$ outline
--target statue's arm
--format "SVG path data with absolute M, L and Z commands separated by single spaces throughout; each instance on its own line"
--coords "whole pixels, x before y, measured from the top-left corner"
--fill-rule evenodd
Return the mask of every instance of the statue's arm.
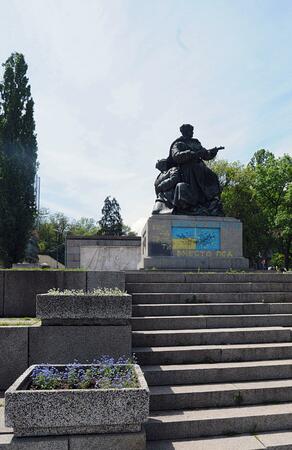
M 203 160 L 207 160 L 207 161 L 212 159 L 215 158 L 218 152 L 218 150 L 224 149 L 224 147 L 215 147 L 211 149 L 208 150 L 202 147 L 202 154 L 200 155 Z
M 195 158 L 195 153 L 193 150 L 189 149 L 185 143 L 181 142 L 178 142 L 174 144 L 172 148 L 171 153 L 173 160 L 179 164 L 181 164 L 189 161 Z
M 208 160 L 212 160 L 217 154 L 217 148 L 209 149 L 209 150 L 202 148 L 202 152 L 200 156 L 201 156 L 202 159 L 208 161 Z

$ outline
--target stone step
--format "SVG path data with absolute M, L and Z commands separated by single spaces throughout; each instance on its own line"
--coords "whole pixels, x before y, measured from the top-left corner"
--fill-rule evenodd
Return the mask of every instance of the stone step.
M 185 410 L 178 411 L 174 410 L 153 412 L 145 426 L 148 440 L 181 439 L 197 437 L 218 436 L 232 434 L 255 433 L 287 430 L 291 430 L 292 412 L 292 403 L 282 403 L 280 404 L 272 404 L 249 406 L 205 409 Z
M 199 282 L 207 283 L 250 282 L 263 282 L 267 283 L 274 282 L 292 282 L 292 273 L 277 273 L 273 272 L 259 273 L 222 273 L 198 273 L 167 271 L 159 272 L 161 271 L 140 271 L 133 273 L 126 273 L 126 283 L 163 283 L 172 282 L 181 283 L 190 282 L 194 283 Z
M 215 283 L 177 283 L 173 282 L 171 283 L 127 283 L 127 289 L 128 293 L 195 293 L 206 293 L 210 292 L 219 293 L 235 292 L 233 293 L 244 292 L 277 292 L 281 291 L 286 292 L 291 292 L 291 283 L 287 282 L 268 282 L 252 283 L 248 282 L 244 283 L 221 283 L 223 282 Z
M 287 314 L 292 313 L 292 303 L 261 303 L 229 303 L 197 304 L 188 303 L 190 304 L 172 304 L 174 303 L 166 304 L 145 304 L 133 305 L 132 310 L 132 315 L 135 317 L 152 316 L 172 316 L 176 315 L 180 316 L 185 315 L 221 315 L 225 314 L 230 315 L 249 314 Z
M 132 328 L 134 331 L 155 330 L 169 330 L 198 329 L 221 328 L 257 327 L 272 326 L 292 327 L 292 314 L 271 314 L 245 315 L 233 315 L 183 316 L 164 316 L 142 317 L 136 317 L 132 318 Z
M 189 345 L 201 345 L 245 343 L 283 342 L 287 341 L 291 341 L 291 331 L 289 328 L 275 327 L 265 327 L 259 328 L 225 328 L 202 330 L 162 330 L 140 331 L 134 331 L 132 334 L 132 342 L 135 347 L 153 347 Z
M 272 380 L 250 381 L 214 384 L 156 386 L 150 387 L 150 411 L 165 410 L 173 410 L 199 408 L 214 408 L 221 407 L 250 405 L 292 401 L 292 379 L 286 380 Z
M 169 303 L 178 304 L 196 304 L 241 303 L 280 303 L 284 302 L 288 304 L 292 302 L 292 289 L 291 292 L 253 292 L 231 293 L 198 293 L 194 294 L 190 293 L 134 293 L 132 296 L 133 305 L 138 304 L 171 304 Z
M 193 316 L 171 316 L 135 317 L 131 319 L 132 327 L 133 331 L 143 330 L 164 330 L 193 329 L 216 328 L 261 327 L 270 326 L 281 326 L 292 327 L 292 314 L 259 314 L 257 315 L 227 315 Z
M 187 346 L 155 347 L 134 347 L 133 350 L 140 365 L 154 365 L 177 364 L 211 363 L 226 362 L 256 361 L 265 360 L 292 359 L 292 342 L 285 342 L 283 343 L 269 343 L 247 344 L 219 345 Z
M 184 439 L 182 440 L 173 440 L 147 441 L 147 450 L 259 450 L 263 449 L 274 450 L 292 450 L 292 431 L 274 431 L 272 432 L 268 432 L 256 434 L 248 434 L 233 436 L 217 436 L 210 438 Z
M 285 379 L 292 378 L 292 359 L 285 359 L 281 360 L 271 360 L 255 361 L 214 363 L 208 364 L 188 364 L 143 366 L 142 370 L 149 386 L 175 385 L 192 384 L 215 383 L 246 381 L 250 381 L 280 379 Z

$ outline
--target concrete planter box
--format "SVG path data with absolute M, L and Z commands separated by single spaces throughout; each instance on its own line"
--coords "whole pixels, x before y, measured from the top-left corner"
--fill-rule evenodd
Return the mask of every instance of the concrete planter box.
M 32 366 L 5 392 L 5 422 L 7 426 L 13 427 L 15 436 L 32 436 L 109 433 L 124 433 L 139 432 L 143 423 L 147 420 L 149 413 L 149 390 L 139 365 L 134 366 L 140 387 L 136 388 L 116 389 L 89 389 L 55 390 L 28 390 L 31 373 L 36 366 Z M 61 368 L 65 366 L 53 366 Z
M 132 299 L 130 295 L 126 294 L 118 296 L 100 295 L 62 295 L 38 294 L 36 301 L 36 316 L 42 320 L 43 325 L 86 325 L 125 324 L 129 323 L 132 313 Z

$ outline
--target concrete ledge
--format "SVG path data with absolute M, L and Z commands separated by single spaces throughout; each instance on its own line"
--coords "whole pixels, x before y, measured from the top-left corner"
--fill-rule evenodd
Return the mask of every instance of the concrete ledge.
M 144 431 L 134 433 L 121 433 L 98 435 L 83 435 L 55 437 L 56 436 L 46 437 L 26 437 L 18 438 L 11 434 L 0 434 L 0 449 L 3 450 L 85 450 L 146 450 L 146 439 Z
M 4 271 L 4 281 L 5 285 L 4 290 L 4 307 L 3 316 L 8 317 L 35 316 L 36 311 L 35 306 L 36 294 L 45 293 L 51 288 L 68 289 L 86 289 L 86 272 L 53 271 L 22 271 Z
M 29 316 L 34 317 L 36 313 L 35 303 L 37 294 L 42 294 L 53 288 L 57 288 L 61 290 L 68 289 L 74 289 L 89 290 L 98 287 L 112 288 L 117 287 L 122 290 L 125 290 L 125 274 L 122 272 L 97 272 L 75 271 L 32 270 L 0 271 L 0 317 L 22 317 Z
M 205 256 L 201 257 L 190 257 L 168 256 L 151 256 L 147 257 L 142 257 L 139 269 L 149 269 L 153 268 L 162 269 L 209 269 L 238 269 L 243 270 L 249 268 L 249 262 L 247 258 L 241 257 L 209 257 Z
M 66 437 L 36 437 L 18 438 L 11 434 L 2 434 L 0 437 L 0 449 L 3 450 L 69 450 L 69 439 Z
M 9 385 L 13 383 L 18 376 L 27 368 L 28 364 L 28 327 L 0 327 L 0 390 L 5 390 Z
M 146 446 L 146 438 L 144 430 L 139 432 L 133 433 L 119 433 L 115 434 L 95 435 L 84 435 L 70 436 L 69 439 L 70 446 L 70 450 L 114 450 L 145 450 Z
M 182 272 L 170 271 L 154 271 L 150 270 L 146 271 L 126 272 L 126 283 L 152 283 L 156 282 L 161 283 L 165 283 L 169 282 L 176 283 L 224 283 L 236 283 L 251 282 L 256 283 L 260 282 L 269 283 L 292 283 L 292 272 L 290 273 L 280 273 L 271 271 L 259 272 L 244 272 L 240 273 L 224 272 L 201 272 L 199 273 L 194 271 L 193 273 L 181 271 Z M 291 292 L 292 290 L 292 284 L 291 285 Z

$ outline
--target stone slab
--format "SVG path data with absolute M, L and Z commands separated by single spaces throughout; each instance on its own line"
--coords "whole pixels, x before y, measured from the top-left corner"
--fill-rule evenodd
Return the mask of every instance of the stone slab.
M 183 415 L 180 411 L 160 411 L 156 413 L 152 413 L 146 425 L 147 438 L 151 440 L 176 439 L 182 439 L 186 437 L 202 437 L 235 434 L 252 433 L 256 430 L 258 435 L 261 432 L 267 432 L 275 430 L 287 430 L 291 427 L 292 407 L 292 403 L 282 403 L 280 404 L 271 404 L 236 407 L 199 409 L 195 410 L 185 410 Z
M 0 390 L 5 390 L 9 385 L 13 383 L 18 376 L 28 367 L 28 327 L 8 327 L 0 327 Z
M 5 284 L 4 289 L 3 315 L 6 317 L 14 317 L 35 316 L 36 308 L 35 309 L 36 295 L 42 293 L 46 293 L 49 289 L 56 288 L 61 290 L 66 289 L 86 289 L 86 272 L 80 271 L 42 271 L 38 270 L 34 271 L 19 271 L 6 271 L 4 275 Z M 0 296 L 1 294 L 1 272 L 0 273 Z M 1 309 L 1 301 L 0 306 Z
M 141 238 L 137 237 L 124 237 L 102 236 L 87 238 L 89 237 L 72 236 L 66 240 L 66 261 L 67 267 L 83 267 L 89 270 L 123 270 L 126 268 L 137 268 L 137 263 L 139 256 Z
M 114 357 L 127 356 L 131 356 L 131 326 L 127 325 L 123 326 L 55 326 L 37 327 L 29 328 L 29 364 L 46 363 L 56 364 L 71 363 L 76 359 L 81 362 L 91 362 L 96 358 L 102 355 L 110 355 Z
M 0 271 L 0 317 L 3 317 L 4 313 L 4 271 Z
M 69 264 L 66 266 L 72 269 L 78 269 L 80 267 L 79 262 L 80 261 L 72 261 L 69 266 Z
M 70 271 L 66 270 L 68 271 L 61 272 L 63 276 L 62 285 L 60 289 L 67 289 L 82 290 L 86 290 L 86 271 Z
M 90 270 L 102 270 L 106 271 L 121 270 L 134 270 L 138 268 L 138 264 L 140 260 L 141 254 L 140 246 L 133 246 L 103 245 L 105 246 L 87 247 L 80 247 L 80 267 Z M 75 261 L 73 254 L 70 260 Z
M 193 449 L 196 450 L 258 450 L 266 448 L 259 442 L 255 436 L 247 435 L 241 436 L 223 437 L 219 436 L 214 438 L 174 440 L 150 441 L 147 444 L 147 450 L 189 450 Z
M 36 294 L 46 292 L 50 289 L 56 287 L 62 287 L 62 278 L 63 280 L 62 272 L 58 271 L 24 271 L 18 270 L 20 271 L 6 271 L 5 276 L 4 312 L 5 317 L 12 317 L 35 316 L 35 306 Z
M 2 434 L 0 437 L 0 450 L 68 450 L 69 446 L 68 437 L 36 437 L 18 438 L 11 434 Z
M 266 433 L 257 433 L 257 438 L 264 446 L 264 448 L 266 448 L 270 450 L 277 450 L 279 449 L 284 450 L 288 450 L 292 448 L 292 432 L 290 431 L 278 431 L 280 432 Z
M 88 271 L 87 274 L 87 291 L 100 287 L 105 288 L 118 288 L 123 291 L 125 290 L 125 273 L 118 271 Z
M 70 446 L 70 450 L 137 450 L 146 450 L 146 439 L 144 430 L 136 433 L 118 433 L 114 434 L 94 435 L 86 435 L 70 436 L 69 439 Z

